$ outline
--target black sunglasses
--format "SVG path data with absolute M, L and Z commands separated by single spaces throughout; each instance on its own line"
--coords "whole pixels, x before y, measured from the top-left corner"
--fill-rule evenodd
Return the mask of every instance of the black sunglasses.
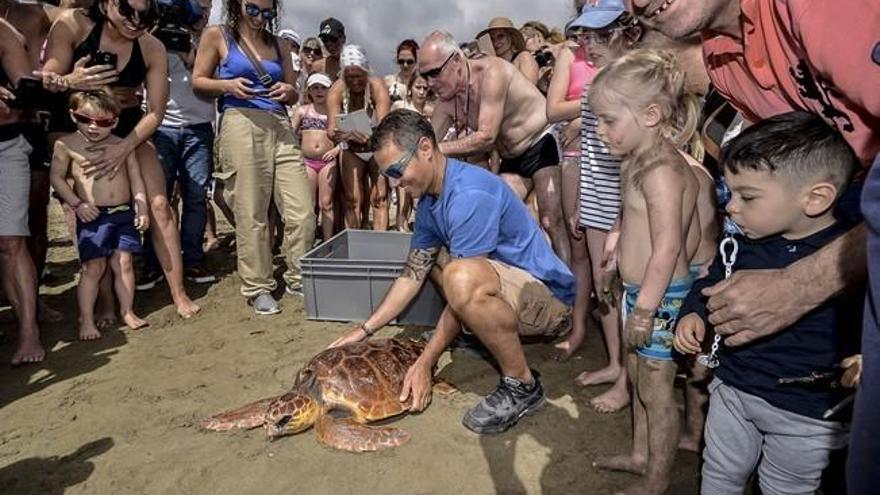
M 408 66 L 413 65 L 417 62 L 413 59 L 398 59 L 397 62 L 400 65 Z
M 442 65 L 436 68 L 420 73 L 421 77 L 427 80 L 432 79 L 439 77 L 445 67 L 454 56 L 456 53 L 454 50 L 445 61 Z
M 267 21 L 270 21 L 276 17 L 276 12 L 270 8 L 262 9 L 258 6 L 252 3 L 247 3 L 245 6 L 245 11 L 249 17 L 256 17 L 262 15 L 262 18 Z
M 321 48 L 317 47 L 305 47 L 302 49 L 302 53 L 306 55 L 322 55 L 322 51 Z
M 158 14 L 155 2 L 148 2 L 147 9 L 140 11 L 135 9 L 125 0 L 113 0 L 120 14 L 135 27 L 141 29 L 146 29 L 154 25 L 158 19 Z

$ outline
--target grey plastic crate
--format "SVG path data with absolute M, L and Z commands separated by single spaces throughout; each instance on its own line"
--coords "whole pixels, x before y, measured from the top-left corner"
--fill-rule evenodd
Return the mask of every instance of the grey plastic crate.
M 381 302 L 394 280 L 400 275 L 409 250 L 411 234 L 395 232 L 382 232 L 359 230 L 345 230 L 306 254 L 301 261 L 306 314 L 310 320 L 359 321 L 368 318 Z M 429 279 L 414 301 L 399 316 L 393 323 L 432 326 L 436 324 L 445 304 Z

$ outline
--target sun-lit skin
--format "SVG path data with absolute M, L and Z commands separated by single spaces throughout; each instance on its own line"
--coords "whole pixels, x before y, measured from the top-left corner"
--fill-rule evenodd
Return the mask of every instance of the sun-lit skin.
M 418 108 L 422 108 L 427 99 L 428 91 L 428 85 L 424 78 L 419 77 L 412 85 L 411 96 L 411 103 Z
M 608 149 L 615 156 L 624 157 L 644 147 L 644 143 L 652 141 L 646 138 L 651 132 L 642 122 L 640 116 L 635 113 L 628 107 L 603 96 L 591 98 L 592 108 L 598 120 L 597 133 Z
M 461 76 L 466 72 L 466 68 L 463 62 L 460 54 L 456 53 L 450 57 L 448 53 L 444 54 L 438 50 L 430 50 L 423 48 L 422 58 L 420 60 L 420 73 L 426 73 L 442 66 L 443 68 L 438 76 L 427 79 L 428 88 L 434 92 L 438 98 L 444 101 L 448 101 L 454 98 L 459 92 L 463 92 L 467 83 L 467 78 Z M 446 62 L 445 66 L 442 65 Z
M 255 5 L 261 9 L 272 9 L 274 5 L 274 0 L 243 0 L 241 4 L 241 19 L 252 29 L 257 31 L 262 30 L 267 21 L 262 15 L 252 16 L 247 14 L 246 7 L 248 3 Z
M 431 191 L 435 178 L 435 172 L 431 162 L 433 152 L 433 148 L 427 138 L 422 138 L 419 143 L 417 151 L 409 161 L 401 178 L 397 180 L 390 180 L 392 187 L 401 187 L 414 198 L 418 198 Z M 400 150 L 392 143 L 387 146 L 382 146 L 376 151 L 375 158 L 377 164 L 382 171 L 386 170 L 389 166 L 404 158 L 410 150 Z
M 396 62 L 399 68 L 399 78 L 402 82 L 408 80 L 412 75 L 416 69 L 416 54 L 408 49 L 403 49 L 398 53 Z M 410 61 L 413 63 L 407 64 L 400 64 L 404 61 Z
M 343 75 L 345 82 L 351 93 L 360 94 L 364 94 L 369 78 L 369 74 L 361 68 L 351 66 L 345 68 Z
M 78 122 L 73 116 L 74 110 L 70 110 L 71 118 L 75 124 L 79 133 L 86 139 L 91 142 L 100 142 L 107 138 L 111 133 L 115 125 L 111 127 L 104 127 L 98 126 L 95 122 L 85 123 Z M 116 119 L 114 115 L 104 112 L 96 108 L 90 103 L 85 103 L 75 112 L 95 119 Z
M 497 29 L 489 32 L 489 33 L 496 56 L 509 60 L 512 55 L 513 45 L 509 34 L 504 30 Z
M 129 40 L 134 40 L 140 37 L 149 26 L 137 26 L 137 18 L 133 20 L 125 17 L 120 11 L 118 1 L 126 1 L 124 0 L 109 0 L 107 3 L 107 17 L 112 25 L 121 36 Z M 141 12 L 147 10 L 148 4 L 146 0 L 128 0 L 128 5 L 137 12 Z
M 639 18 L 640 22 L 650 29 L 656 29 L 672 39 L 683 39 L 707 31 L 725 33 L 740 37 L 741 29 L 739 24 L 740 0 L 624 0 L 625 8 Z

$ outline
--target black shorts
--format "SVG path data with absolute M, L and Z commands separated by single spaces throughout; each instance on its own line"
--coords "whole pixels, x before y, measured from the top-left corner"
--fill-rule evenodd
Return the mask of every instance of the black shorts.
M 558 145 L 555 138 L 552 134 L 548 133 L 518 157 L 514 158 L 503 159 L 501 163 L 499 173 L 505 173 L 516 174 L 526 178 L 530 178 L 539 170 L 547 167 L 558 166 L 560 161 Z

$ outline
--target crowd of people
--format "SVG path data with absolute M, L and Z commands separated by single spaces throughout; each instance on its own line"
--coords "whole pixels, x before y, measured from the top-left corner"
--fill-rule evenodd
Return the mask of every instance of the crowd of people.
M 217 278 L 204 267 L 205 250 L 216 241 L 215 207 L 233 227 L 241 294 L 259 316 L 280 313 L 272 257 L 281 252 L 287 265 L 281 280 L 286 296 L 302 295 L 300 259 L 312 246 L 346 228 L 413 232 L 410 254 L 400 276 L 373 315 L 332 342 L 331 347 L 365 341 L 398 316 L 430 278 L 447 304 L 421 358 L 407 372 L 401 397 L 416 412 L 430 403 L 432 373 L 441 353 L 457 339 L 476 339 L 494 359 L 502 376 L 496 389 L 466 413 L 462 424 L 479 435 L 506 431 L 545 402 L 543 384 L 522 350 L 521 336 L 555 340 L 558 360 L 567 360 L 583 345 L 591 319 L 601 328 L 609 362 L 572 378 L 579 386 L 609 386 L 590 403 L 598 413 L 633 412 L 632 451 L 595 459 L 594 466 L 642 475 L 624 494 L 664 493 L 678 448 L 702 453 L 702 494 L 742 494 L 755 473 L 762 493 L 814 493 L 834 452 L 848 447 L 848 493 L 872 493 L 880 457 L 878 279 L 880 111 L 880 6 L 867 0 L 832 2 L 749 0 L 575 0 L 571 19 L 560 29 L 496 16 L 468 42 L 439 29 L 391 48 L 398 70 L 384 78 L 373 71 L 367 53 L 334 16 L 321 21 L 313 37 L 282 28 L 277 0 L 224 0 L 223 24 L 206 27 L 210 1 L 98 0 L 53 5 L 0 0 L 0 270 L 3 288 L 21 327 L 13 366 L 44 360 L 37 321 L 59 316 L 37 298 L 46 258 L 46 219 L 51 190 L 64 209 L 82 266 L 77 290 L 79 339 L 96 339 L 118 319 L 133 330 L 148 324 L 135 313 L 135 292 L 166 282 L 179 315 L 187 319 L 199 313 L 183 282 L 210 283 Z M 161 22 L 170 3 L 185 22 L 183 38 Z M 674 381 L 684 374 L 685 420 L 679 418 Z M 42 99 L 27 96 L 36 81 Z M 133 254 L 143 255 L 137 277 Z

